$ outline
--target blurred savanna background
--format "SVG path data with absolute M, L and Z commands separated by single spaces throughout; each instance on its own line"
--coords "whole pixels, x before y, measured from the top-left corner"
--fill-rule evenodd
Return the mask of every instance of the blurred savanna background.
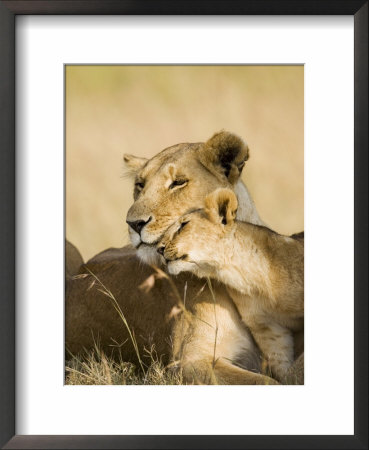
M 123 153 L 131 153 L 139 156 L 150 157 L 167 147 L 182 142 L 206 141 L 213 133 L 222 129 L 234 132 L 246 140 L 250 148 L 250 158 L 244 169 L 243 178 L 251 193 L 262 219 L 273 229 L 280 233 L 289 234 L 303 230 L 304 224 L 304 66 L 66 66 L 66 236 L 80 251 L 85 261 L 108 247 L 121 247 L 129 242 L 125 215 L 132 202 L 132 181 L 124 176 Z

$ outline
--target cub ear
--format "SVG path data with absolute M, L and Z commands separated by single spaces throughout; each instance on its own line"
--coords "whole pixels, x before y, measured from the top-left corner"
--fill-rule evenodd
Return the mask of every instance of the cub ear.
M 127 168 L 131 169 L 133 171 L 138 171 L 148 160 L 147 158 L 137 157 L 133 155 L 128 154 L 124 154 L 123 156 L 123 160 Z
M 209 167 L 209 165 L 214 169 L 216 173 L 227 178 L 230 183 L 234 184 L 240 176 L 245 163 L 249 157 L 249 150 L 247 145 L 241 138 L 234 134 L 226 131 L 222 131 L 215 134 L 204 144 L 204 147 L 200 157 L 202 163 Z
M 209 194 L 205 199 L 205 212 L 209 219 L 211 221 L 216 224 L 230 225 L 234 223 L 236 215 L 238 204 L 237 198 L 235 194 L 232 190 L 224 188 L 219 189 Z

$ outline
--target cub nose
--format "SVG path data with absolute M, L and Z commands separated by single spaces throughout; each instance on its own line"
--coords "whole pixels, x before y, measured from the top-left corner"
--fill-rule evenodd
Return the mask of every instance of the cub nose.
M 164 255 L 165 247 L 166 246 L 161 246 L 157 248 L 157 252 L 162 255 Z
M 150 216 L 149 219 L 146 221 L 142 220 L 132 221 L 128 221 L 127 219 L 127 224 L 135 231 L 139 234 L 144 226 L 150 222 L 152 218 Z

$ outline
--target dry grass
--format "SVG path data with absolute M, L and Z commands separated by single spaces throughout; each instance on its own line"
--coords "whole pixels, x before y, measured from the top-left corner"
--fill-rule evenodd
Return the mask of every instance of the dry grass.
M 94 350 L 85 352 L 82 356 L 74 356 L 66 363 L 65 384 L 70 385 L 181 385 L 185 384 L 180 370 L 175 368 L 165 367 L 157 356 L 152 348 L 149 353 L 151 363 L 142 370 L 140 367 L 136 367 L 132 364 L 121 360 L 115 360 L 108 357 L 96 346 Z
M 126 152 L 149 157 L 166 147 L 180 142 L 205 140 L 218 130 L 223 129 L 235 132 L 247 140 L 251 151 L 251 157 L 244 171 L 243 177 L 252 194 L 262 218 L 277 231 L 286 234 L 303 230 L 303 201 L 304 171 L 303 167 L 304 75 L 302 66 L 69 66 L 66 70 L 66 236 L 79 248 L 85 260 L 109 246 L 120 247 L 129 241 L 124 217 L 132 201 L 132 187 L 129 180 L 123 178 L 122 154 Z
M 151 364 L 145 367 L 144 371 L 138 368 L 131 363 L 113 359 L 108 357 L 97 347 L 93 350 L 87 351 L 83 355 L 71 357 L 66 363 L 65 374 L 65 384 L 68 385 L 185 385 L 181 370 L 176 367 L 165 367 L 157 357 L 153 351 L 151 354 Z M 303 379 L 303 368 L 298 365 L 289 371 L 287 382 L 288 385 L 297 385 L 301 384 L 299 380 Z

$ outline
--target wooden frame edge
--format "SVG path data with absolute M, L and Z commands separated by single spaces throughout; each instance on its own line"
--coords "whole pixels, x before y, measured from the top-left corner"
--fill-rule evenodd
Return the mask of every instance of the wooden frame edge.
M 141 0 L 135 2 L 112 0 L 71 0 L 17 1 L 0 1 L 0 150 L 0 177 L 1 183 L 0 196 L 0 243 L 2 254 L 0 269 L 0 290 L 2 299 L 0 305 L 0 371 L 3 375 L 0 385 L 0 444 L 9 449 L 16 448 L 140 448 L 144 449 L 159 448 L 239 448 L 272 449 L 368 449 L 368 330 L 367 326 L 368 310 L 367 300 L 368 294 L 368 210 L 368 36 L 368 2 L 361 0 L 299 0 L 281 0 L 277 2 L 272 0 L 227 1 L 206 1 L 200 5 L 198 1 L 178 2 L 174 8 L 172 2 L 160 0 L 151 6 Z M 353 14 L 355 23 L 355 230 L 355 436 L 45 436 L 15 436 L 15 429 L 15 80 L 15 18 L 18 14 L 183 14 L 186 10 L 188 14 Z

